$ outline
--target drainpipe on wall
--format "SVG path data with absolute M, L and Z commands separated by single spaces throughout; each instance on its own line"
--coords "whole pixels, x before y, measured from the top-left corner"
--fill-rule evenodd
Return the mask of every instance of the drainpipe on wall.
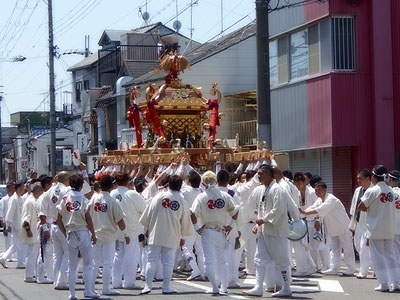
M 98 129 L 98 151 L 99 155 L 102 155 L 103 149 L 105 148 L 106 138 L 106 130 L 105 117 L 105 113 L 103 109 L 101 108 L 95 108 L 95 111 L 97 115 Z
M 133 80 L 133 78 L 129 76 L 125 76 L 120 78 L 119 78 L 116 83 L 116 89 L 117 119 L 117 145 L 119 146 L 122 136 L 122 129 L 124 129 L 128 127 L 126 119 L 125 90 L 126 89 L 122 86 L 127 83 L 132 80 Z

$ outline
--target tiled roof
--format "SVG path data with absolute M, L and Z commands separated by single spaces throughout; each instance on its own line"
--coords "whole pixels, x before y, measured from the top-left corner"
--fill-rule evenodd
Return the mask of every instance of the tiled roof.
M 69 72 L 71 72 L 76 70 L 90 67 L 92 65 L 98 61 L 98 52 L 95 52 L 95 53 L 91 55 L 80 61 L 66 70 Z
M 196 48 L 189 52 L 185 55 L 189 61 L 190 65 L 194 65 L 199 62 L 218 53 L 227 49 L 250 37 L 254 36 L 256 33 L 256 24 L 251 23 L 233 32 L 213 41 L 200 45 Z M 157 74 L 156 75 L 155 70 L 153 70 L 129 82 L 124 85 L 126 87 L 134 85 L 146 83 L 149 81 L 159 81 L 164 79 L 165 74 L 161 73 Z
M 31 129 L 32 135 L 33 138 L 36 139 L 42 136 L 49 134 L 51 130 L 50 127 L 45 126 L 47 127 L 38 126 Z M 56 130 L 62 129 L 66 129 L 72 131 L 73 131 L 71 127 L 67 125 L 61 125 L 57 127 Z

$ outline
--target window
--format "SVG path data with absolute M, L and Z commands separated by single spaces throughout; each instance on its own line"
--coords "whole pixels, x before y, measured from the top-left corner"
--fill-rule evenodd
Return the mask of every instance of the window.
M 340 71 L 355 71 L 355 27 L 354 18 L 346 16 L 340 17 L 326 18 L 317 23 L 312 24 L 299 30 L 288 33 L 270 41 L 269 45 L 270 73 L 270 85 L 273 87 L 283 83 L 298 79 L 305 79 L 311 75 L 329 72 L 333 70 Z
M 320 72 L 320 50 L 319 31 L 319 27 L 317 23 L 316 25 L 310 26 L 308 29 L 308 40 L 309 46 L 308 44 L 309 54 L 309 75 L 316 74 Z
M 270 85 L 273 86 L 277 85 L 278 83 L 278 51 L 277 40 L 276 40 L 269 42 L 269 48 L 270 68 Z
M 81 98 L 82 82 L 80 81 L 78 82 L 76 82 L 75 87 L 75 98 L 76 102 L 81 102 Z
M 285 36 L 283 37 L 278 39 L 278 65 L 279 79 L 279 83 L 283 83 L 288 82 L 289 78 L 288 77 L 288 62 L 287 47 L 288 49 L 287 42 L 287 37 Z
M 355 44 L 354 23 L 354 19 L 351 17 L 334 17 L 331 21 L 331 32 L 332 54 L 332 69 L 336 70 L 345 71 L 355 71 Z
M 292 34 L 290 37 L 290 49 L 291 75 L 291 79 L 302 77 L 308 75 L 309 71 L 309 64 L 308 57 L 309 53 L 308 40 L 308 33 L 307 28 L 306 30 L 302 30 Z
M 89 90 L 90 85 L 89 80 L 84 80 L 84 90 Z
M 284 83 L 288 81 L 288 69 L 287 46 L 287 39 L 285 35 L 284 37 L 271 41 L 269 45 L 270 61 L 270 85 L 275 86 L 281 83 Z

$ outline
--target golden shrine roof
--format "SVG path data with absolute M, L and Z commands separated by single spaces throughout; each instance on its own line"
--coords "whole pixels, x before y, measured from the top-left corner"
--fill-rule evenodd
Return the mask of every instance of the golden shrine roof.
M 200 88 L 195 87 L 189 84 L 165 84 L 158 89 L 153 97 L 158 101 L 158 105 L 156 105 L 158 111 L 169 110 L 175 110 L 198 111 L 203 111 L 208 110 L 207 99 L 203 97 Z M 146 105 L 146 101 L 141 101 L 140 104 L 141 107 Z

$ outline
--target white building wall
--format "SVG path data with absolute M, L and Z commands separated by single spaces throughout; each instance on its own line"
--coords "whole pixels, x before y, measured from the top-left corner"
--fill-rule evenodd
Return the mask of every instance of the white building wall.
M 88 101 L 90 101 L 89 97 L 88 92 L 83 89 L 83 82 L 88 79 L 89 83 L 89 88 L 93 88 L 96 87 L 96 68 L 88 68 L 84 69 L 81 69 L 73 72 L 72 79 L 73 77 L 72 90 L 72 110 L 73 116 L 72 127 L 75 137 L 73 146 L 76 148 L 78 147 L 77 143 L 78 143 L 77 135 L 81 133 L 85 133 L 85 128 L 83 128 L 83 117 L 88 107 Z M 77 82 L 82 82 L 81 101 L 76 101 L 76 91 L 75 87 Z
M 32 141 L 32 146 L 36 148 L 34 151 L 34 160 L 33 164 L 34 168 L 38 173 L 38 175 L 45 174 L 50 174 L 48 156 L 50 145 L 50 134 L 46 134 L 37 138 L 36 140 Z M 73 132 L 67 129 L 60 129 L 56 131 L 56 139 L 65 139 L 56 141 L 56 146 L 61 146 L 73 148 L 74 140 L 73 136 Z
M 202 88 L 203 96 L 208 99 L 215 99 L 209 93 L 211 86 L 214 82 L 218 82 L 218 87 L 221 91 L 223 95 L 228 95 L 257 89 L 256 88 L 256 69 L 257 69 L 255 56 L 256 54 L 256 42 L 255 35 L 231 47 L 195 64 L 191 69 L 181 74 L 184 83 L 188 83 Z M 231 103 L 223 98 L 220 104 L 219 112 L 225 113 L 225 118 L 220 120 L 221 126 L 217 128 L 217 138 L 233 138 L 236 133 L 232 133 L 232 120 Z
M 18 179 L 18 180 L 22 180 L 26 178 L 27 173 L 28 169 L 23 167 L 24 164 L 22 163 L 23 161 L 28 159 L 27 153 L 27 149 L 26 144 L 28 140 L 28 136 L 25 134 L 21 135 L 21 134 L 16 137 L 14 144 L 14 145 L 16 161 L 16 168 Z M 26 164 L 28 168 L 29 164 Z

